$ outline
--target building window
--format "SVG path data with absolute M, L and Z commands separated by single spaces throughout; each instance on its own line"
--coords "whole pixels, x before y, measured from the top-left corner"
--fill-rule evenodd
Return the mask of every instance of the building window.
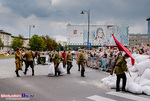
M 4 36 L 3 34 L 3 38 L 4 40 Z

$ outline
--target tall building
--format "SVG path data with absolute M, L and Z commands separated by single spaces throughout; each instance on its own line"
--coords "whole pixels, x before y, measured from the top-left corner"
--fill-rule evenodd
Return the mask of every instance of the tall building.
M 2 30 L 0 30 L 0 36 L 2 43 L 3 41 L 4 47 L 5 48 L 1 49 L 0 50 L 6 51 L 10 50 L 11 38 L 11 34 Z
M 148 21 L 148 40 L 150 43 L 150 16 L 148 16 L 146 20 Z
M 148 34 L 129 34 L 129 46 L 141 45 L 141 43 L 148 43 Z

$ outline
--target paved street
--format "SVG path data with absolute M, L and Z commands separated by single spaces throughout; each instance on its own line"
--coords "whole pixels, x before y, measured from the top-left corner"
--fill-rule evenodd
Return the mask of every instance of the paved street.
M 29 70 L 26 76 L 24 75 L 22 71 L 20 71 L 20 78 L 17 78 L 15 74 L 15 68 L 14 59 L 0 59 L 0 65 L 1 63 L 0 70 L 0 94 L 11 94 L 9 95 L 16 94 L 20 94 L 24 93 L 27 95 L 32 95 L 34 96 L 27 98 L 29 99 L 20 99 L 20 101 L 28 100 L 29 101 L 149 101 L 150 97 L 146 95 L 140 95 L 132 94 L 128 92 L 127 93 L 117 92 L 116 93 L 114 89 L 109 89 L 108 87 L 101 83 L 101 79 L 109 75 L 109 74 L 106 73 L 99 70 L 92 69 L 90 68 L 86 68 L 85 77 L 86 78 L 80 77 L 80 72 L 76 70 L 78 69 L 75 61 L 73 61 L 73 68 L 71 69 L 71 73 L 70 75 L 66 74 L 63 75 L 58 77 L 48 77 L 47 75 L 48 65 L 39 65 L 35 66 L 35 76 L 31 76 L 31 68 L 29 68 Z M 2 98 L 1 96 L 0 101 L 3 101 L 12 100 L 14 99 L 10 99 Z M 24 65 L 23 68 L 24 70 Z

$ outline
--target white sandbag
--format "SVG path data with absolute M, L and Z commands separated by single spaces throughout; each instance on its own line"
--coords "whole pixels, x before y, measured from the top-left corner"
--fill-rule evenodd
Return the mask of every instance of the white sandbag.
M 142 87 L 136 83 L 135 82 L 131 82 L 127 84 L 126 89 L 128 91 L 134 93 L 141 94 L 142 92 Z
M 48 72 L 49 77 L 50 75 L 54 75 L 55 74 L 54 67 L 54 63 L 50 63 L 49 65 Z
M 132 57 L 135 58 L 141 55 L 139 54 L 132 54 Z
M 110 82 L 108 85 L 109 88 L 114 89 L 116 88 L 116 82 Z
M 132 67 L 127 69 L 132 72 L 137 72 L 138 71 L 137 68 L 136 69 L 133 65 Z
M 132 67 L 131 62 L 131 61 L 127 63 L 127 68 L 131 68 Z
M 150 59 L 146 59 L 146 60 L 141 62 L 137 64 L 135 64 L 135 68 L 139 71 L 140 74 L 144 74 L 142 73 L 144 72 L 146 68 L 150 68 Z
M 143 93 L 148 94 L 146 95 L 150 95 L 150 86 L 143 86 L 142 89 L 143 89 Z
M 135 80 L 135 81 L 138 85 L 140 82 L 141 77 L 139 75 Z
M 34 65 L 37 65 L 37 59 L 35 57 L 34 61 Z
M 110 78 L 106 77 L 102 79 L 101 80 L 102 83 L 106 81 L 108 81 L 108 79 Z
M 59 70 L 61 73 L 65 73 L 65 69 L 63 67 L 63 63 L 62 62 L 58 64 L 60 65 L 58 66 Z
M 130 72 L 131 76 L 130 77 L 129 73 L 126 73 L 127 81 L 127 83 L 134 82 L 136 78 L 137 78 L 139 73 L 137 72 Z
M 150 80 L 150 68 L 149 68 L 145 69 L 145 70 L 142 75 L 141 77 L 145 78 Z
M 48 62 L 49 58 L 48 54 L 46 57 L 46 62 Z
M 108 81 L 112 82 L 115 81 L 116 81 L 116 75 L 111 75 L 108 77 Z
M 139 63 L 148 59 L 150 57 L 147 55 L 140 55 L 135 58 L 135 59 L 137 63 Z
M 145 78 L 141 77 L 139 85 L 144 86 L 150 86 L 150 80 Z
M 127 63 L 131 64 L 131 58 L 130 57 L 126 59 L 125 59 Z

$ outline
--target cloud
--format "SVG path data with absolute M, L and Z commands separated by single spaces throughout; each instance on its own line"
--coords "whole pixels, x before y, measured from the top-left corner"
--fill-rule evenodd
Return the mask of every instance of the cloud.
M 59 41 L 67 41 L 67 38 L 65 36 L 57 35 L 55 36 L 53 37 L 56 38 L 57 43 Z
M 28 37 L 29 35 L 29 25 L 36 25 L 34 26 L 36 27 L 31 29 L 31 35 L 35 34 L 42 35 L 48 35 L 51 37 L 58 36 L 62 36 L 66 37 L 67 31 L 67 24 L 70 23 L 73 25 L 80 25 L 87 24 L 87 14 L 82 15 L 80 14 L 82 10 L 89 10 L 90 8 L 90 24 L 100 25 L 102 24 L 103 25 L 111 23 L 120 24 L 120 23 L 129 25 L 129 32 L 132 33 L 147 33 L 147 24 L 146 17 L 150 15 L 149 8 L 150 10 L 150 0 L 117 0 L 42 0 L 0 0 L 0 15 L 1 19 L 0 20 L 0 24 L 1 28 L 10 33 L 17 36 L 18 34 L 22 34 L 23 36 Z

